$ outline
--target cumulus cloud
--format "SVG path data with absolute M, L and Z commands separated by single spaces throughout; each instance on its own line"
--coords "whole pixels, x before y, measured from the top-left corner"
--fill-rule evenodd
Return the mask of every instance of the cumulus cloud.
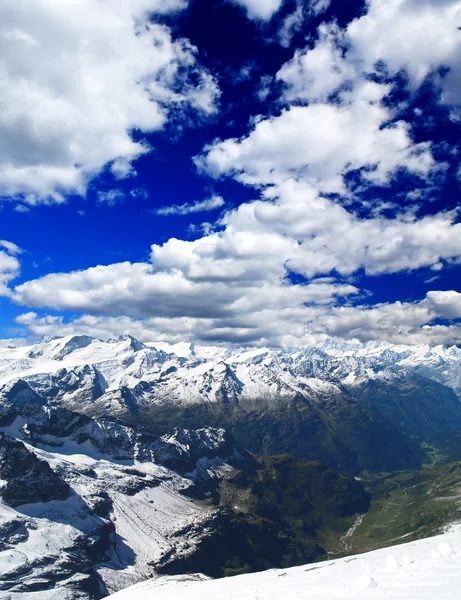
M 406 271 L 439 264 L 441 260 L 461 256 L 461 224 L 456 222 L 456 214 L 446 213 L 418 218 L 413 217 L 388 219 L 380 217 L 361 219 L 331 200 L 318 195 L 313 188 L 303 183 L 289 181 L 278 187 L 266 191 L 266 200 L 246 204 L 223 219 L 229 230 L 222 236 L 233 235 L 240 230 L 253 231 L 262 236 L 268 234 L 277 235 L 284 240 L 291 240 L 296 249 L 284 253 L 289 268 L 310 277 L 335 271 L 347 275 L 362 269 L 373 275 Z
M 257 274 L 255 265 L 244 266 L 241 272 L 222 273 L 221 277 L 211 268 L 207 270 L 195 270 L 192 264 L 189 269 L 179 270 L 180 259 L 176 259 L 176 266 L 169 268 L 168 262 L 172 260 L 170 247 L 161 260 L 161 250 L 154 247 L 157 257 L 157 264 L 137 263 L 119 263 L 107 266 L 100 266 L 78 272 L 50 274 L 36 280 L 27 282 L 15 288 L 14 301 L 33 307 L 48 307 L 60 310 L 71 310 L 102 315 L 125 315 L 143 318 L 152 316 L 210 318 L 220 319 L 232 317 L 234 313 L 244 313 L 271 308 L 276 309 L 286 306 L 330 302 L 337 296 L 346 296 L 357 293 L 357 288 L 348 284 L 314 282 L 305 286 L 293 286 L 287 281 L 280 281 L 274 268 L 274 274 L 268 278 L 261 274 L 256 278 L 250 277 Z M 261 265 L 263 261 L 262 251 L 255 263 Z
M 327 101 L 330 95 L 348 82 L 355 82 L 357 75 L 356 65 L 344 59 L 343 52 L 345 37 L 336 24 L 325 24 L 320 25 L 318 32 L 319 39 L 313 48 L 306 50 L 298 49 L 292 59 L 283 65 L 277 74 L 276 79 L 284 83 L 286 87 L 283 97 L 286 102 L 298 101 L 311 102 Z
M 17 256 L 22 253 L 22 249 L 13 242 L 5 240 L 0 240 L 0 297 L 3 296 L 11 297 L 11 291 L 9 287 L 10 282 L 18 276 L 20 272 L 20 264 Z
M 225 215 L 221 222 L 222 230 L 192 241 L 171 239 L 162 245 L 152 245 L 150 263 L 122 263 L 70 273 L 51 274 L 15 287 L 13 295 L 14 302 L 31 307 L 77 311 L 116 325 L 118 317 L 147 321 L 136 325 L 136 330 L 145 327 L 160 336 L 170 335 L 171 339 L 196 335 L 201 339 L 239 343 L 305 343 L 328 335 L 346 338 L 399 340 L 403 343 L 428 338 L 429 332 L 419 330 L 439 316 L 456 315 L 458 296 L 446 297 L 435 292 L 420 303 L 414 303 L 373 306 L 361 304 L 361 291 L 346 279 L 361 268 L 373 275 L 390 273 L 439 264 L 441 260 L 461 256 L 461 224 L 453 223 L 453 215 L 429 216 L 419 220 L 359 219 L 337 204 L 318 195 L 314 189 L 303 183 L 291 181 L 268 193 L 264 200 L 244 204 Z M 439 338 L 445 334 L 452 339 L 454 329 L 437 330 Z M 305 283 L 293 282 L 293 274 L 304 277 Z
M 432 291 L 427 294 L 427 302 L 431 309 L 442 318 L 449 319 L 461 319 L 461 293 L 452 290 L 450 291 Z
M 398 168 L 403 168 L 425 177 L 435 165 L 427 143 L 415 144 L 411 138 L 408 124 L 403 121 L 386 125 L 391 116 L 388 108 L 380 103 L 389 90 L 388 86 L 364 81 L 353 93 L 344 105 L 321 103 L 314 103 L 307 106 L 293 106 L 285 110 L 278 116 L 258 121 L 249 135 L 242 138 L 218 141 L 206 147 L 203 154 L 196 159 L 197 165 L 213 177 L 232 176 L 243 183 L 258 186 L 279 184 L 291 178 L 308 181 L 324 192 L 345 193 L 344 177 L 348 172 L 367 167 L 367 177 L 371 182 L 385 184 Z
M 288 306 L 281 310 L 265 309 L 258 313 L 236 315 L 224 319 L 189 317 L 153 317 L 138 319 L 125 316 L 112 317 L 92 315 L 84 315 L 65 323 L 61 316 L 49 315 L 40 318 L 34 313 L 26 313 L 17 317 L 16 322 L 27 327 L 28 333 L 38 336 L 82 333 L 105 339 L 122 334 L 130 334 L 144 341 L 165 341 L 173 343 L 182 341 L 264 346 L 295 346 L 318 343 L 327 339 L 368 341 L 379 340 L 400 344 L 461 344 L 461 324 L 441 325 L 433 323 L 440 315 L 433 309 L 429 298 L 412 303 L 397 302 L 372 306 L 366 305 L 340 307 L 329 304 L 294 308 Z
M 460 1 L 369 0 L 367 13 L 341 31 L 336 24 L 322 24 L 316 43 L 298 52 L 280 69 L 275 79 L 283 85 L 280 115 L 254 118 L 251 132 L 238 139 L 216 140 L 195 160 L 199 168 L 215 178 L 228 177 L 261 189 L 261 200 L 249 202 L 225 214 L 221 223 L 225 229 L 193 242 L 172 241 L 152 248 L 152 264 L 183 272 L 187 278 L 205 280 L 227 276 L 230 282 L 263 278 L 286 281 L 293 272 L 308 282 L 321 275 L 338 274 L 344 278 L 362 270 L 369 275 L 381 275 L 425 268 L 442 270 L 445 262 L 459 261 L 461 254 L 461 225 L 456 212 L 417 216 L 394 204 L 395 217 L 387 218 L 378 202 L 367 218 L 360 218 L 349 209 L 350 193 L 344 180 L 351 173 L 361 171 L 362 187 L 389 184 L 396 173 L 405 170 L 420 177 L 423 187 L 438 168 L 429 143 L 414 143 L 410 123 L 396 120 L 388 98 L 393 85 L 371 78 L 378 66 L 392 75 L 406 68 L 412 86 L 419 86 L 427 75 L 442 67 L 452 69 L 441 83 L 444 87 L 444 101 L 448 101 L 447 87 L 451 73 L 456 74 L 455 53 L 459 54 L 460 37 L 456 25 Z M 296 339 L 327 335 L 340 338 L 381 339 L 403 343 L 458 343 L 461 326 L 433 324 L 438 318 L 459 319 L 459 300 L 456 292 L 433 292 L 420 302 L 371 305 L 360 304 L 355 294 L 342 305 L 291 305 L 288 312 L 271 314 L 276 331 L 288 331 L 294 319 L 306 319 L 308 335 L 297 330 Z M 446 37 L 433 54 L 423 35 L 431 18 L 437 21 L 429 36 L 434 46 L 446 27 Z M 264 266 L 257 249 L 266 248 L 269 256 Z M 334 202 L 328 194 L 332 193 L 340 195 Z
M 317 43 L 296 54 L 276 75 L 284 85 L 280 115 L 254 118 L 251 131 L 238 139 L 216 140 L 195 160 L 201 169 L 214 177 L 230 177 L 261 189 L 261 198 L 227 211 L 218 222 L 219 228 L 205 230 L 201 238 L 191 241 L 175 239 L 151 247 L 150 262 L 113 264 L 71 273 L 53 273 L 18 286 L 10 293 L 16 303 L 33 308 L 83 312 L 82 316 L 67 323 L 60 314 L 40 317 L 28 311 L 17 321 L 35 334 L 76 331 L 104 337 L 126 332 L 145 340 L 192 341 L 268 345 L 297 345 L 329 338 L 366 340 L 379 339 L 397 343 L 461 343 L 461 293 L 434 290 L 418 301 L 376 304 L 354 284 L 353 274 L 383 275 L 425 268 L 436 270 L 461 259 L 461 224 L 455 211 L 421 216 L 402 209 L 389 219 L 378 209 L 365 219 L 351 210 L 345 178 L 360 169 L 364 185 L 388 185 L 395 173 L 403 168 L 425 180 L 437 167 L 428 144 L 414 142 L 409 123 L 395 120 L 387 99 L 392 83 L 383 84 L 369 79 L 380 60 L 392 74 L 405 67 L 415 87 L 437 67 L 453 68 L 442 81 L 445 102 L 449 99 L 450 73 L 456 73 L 453 55 L 458 43 L 452 34 L 459 3 L 451 0 L 368 0 L 368 13 L 341 31 L 334 25 L 321 26 Z M 429 59 L 422 43 L 428 15 L 436 19 L 435 30 L 447 25 L 447 36 Z M 269 19 L 277 4 L 242 2 L 254 18 Z M 162 207 L 157 214 L 188 214 L 203 209 L 203 202 Z M 404 25 L 409 14 L 413 20 L 408 26 L 408 43 L 403 45 Z M 267 8 L 267 17 L 251 13 L 255 6 Z M 440 325 L 439 319 L 452 319 L 452 324 Z
M 360 60 L 366 70 L 372 71 L 378 61 L 384 62 L 392 74 L 404 68 L 410 76 L 414 85 L 419 85 L 431 71 L 444 67 L 451 69 L 442 82 L 445 102 L 455 105 L 461 104 L 460 82 L 461 76 L 461 64 L 459 58 L 461 54 L 461 38 L 459 30 L 461 23 L 461 2 L 457 0 L 368 0 L 368 9 L 366 14 L 352 22 L 347 29 L 347 36 L 350 47 L 348 54 L 351 60 Z
M 95 0 L 72 0 L 65 2 L 39 0 L 32 6 L 25 0 L 7 0 L 0 5 L 0 86 L 2 90 L 2 109 L 0 117 L 0 194 L 21 198 L 25 203 L 62 202 L 68 192 L 84 194 L 89 179 L 109 164 L 117 178 L 129 175 L 131 162 L 149 150 L 145 142 L 134 140 L 130 131 L 153 132 L 163 126 L 172 108 L 190 106 L 206 113 L 213 112 L 218 91 L 214 78 L 197 64 L 196 49 L 185 39 L 173 39 L 170 28 L 151 21 L 153 16 L 184 8 L 188 3 L 182 0 L 114 0 L 110 2 Z
M 224 206 L 225 202 L 221 196 L 215 195 L 204 200 L 191 203 L 186 203 L 179 205 L 176 204 L 168 206 L 163 206 L 152 211 L 152 213 L 161 216 L 184 215 L 215 210 Z
M 228 0 L 234 4 L 244 8 L 249 18 L 254 20 L 269 21 L 272 17 L 280 8 L 285 0 Z
M 405 169 L 425 177 L 434 166 L 430 145 L 413 143 L 410 125 L 403 121 L 394 122 L 392 107 L 382 102 L 391 90 L 391 86 L 374 83 L 368 78 L 375 73 L 378 64 L 392 75 L 405 68 L 413 86 L 418 86 L 429 73 L 442 68 L 448 69 L 448 74 L 439 79 L 444 91 L 444 102 L 459 105 L 461 38 L 458 28 L 461 24 L 461 1 L 453 0 L 417 2 L 413 0 L 369 0 L 367 13 L 354 21 L 343 31 L 335 24 L 322 24 L 319 28 L 318 39 L 313 46 L 300 50 L 277 72 L 276 79 L 286 85 L 281 99 L 289 106 L 278 116 L 268 118 L 258 117 L 251 133 L 239 139 L 218 140 L 206 147 L 196 164 L 213 176 L 232 176 L 248 185 L 272 185 L 291 177 L 310 181 L 323 191 L 344 193 L 343 177 L 352 171 L 365 168 L 368 179 L 375 183 L 385 184 L 397 169 Z
M 238 209 L 226 213 L 221 223 L 226 228 L 193 241 L 171 239 L 163 245 L 152 245 L 152 262 L 156 268 L 171 271 L 179 270 L 191 280 L 213 280 L 228 281 L 284 279 L 290 270 L 309 278 L 337 272 L 346 277 L 361 269 L 372 275 L 400 272 L 439 265 L 441 260 L 461 256 L 461 224 L 453 222 L 456 216 L 450 213 L 403 220 L 380 218 L 360 219 L 338 204 L 317 194 L 314 189 L 302 183 L 290 181 L 266 193 L 266 199 L 241 205 Z
M 457 0 L 368 0 L 366 13 L 349 24 L 345 30 L 339 30 L 335 23 L 322 24 L 318 30 L 319 38 L 313 47 L 297 50 L 293 59 L 283 66 L 277 77 L 290 87 L 284 97 L 289 100 L 294 98 L 312 101 L 321 99 L 348 81 L 375 72 L 378 65 L 392 76 L 405 69 L 413 87 L 417 87 L 429 74 L 442 68 L 450 69 L 448 74 L 439 81 L 443 88 L 445 102 L 458 106 L 461 100 L 460 89 L 461 69 L 459 59 L 461 52 L 461 40 L 459 34 L 461 23 L 461 2 Z
M 18 324 L 28 326 L 36 323 L 38 318 L 38 316 L 36 312 L 30 311 L 31 312 L 21 314 L 15 318 L 15 322 Z

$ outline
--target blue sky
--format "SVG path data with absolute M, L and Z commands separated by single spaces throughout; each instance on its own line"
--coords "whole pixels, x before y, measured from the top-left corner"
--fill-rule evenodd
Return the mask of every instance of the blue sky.
M 74 0 L 75 11 L 52 0 L 40 0 L 31 11 L 28 2 L 8 0 L 0 9 L 0 67 L 3 104 L 0 117 L 0 327 L 2 338 L 85 333 L 105 338 L 129 333 L 144 340 L 191 341 L 210 343 L 290 345 L 314 343 L 328 337 L 401 343 L 461 344 L 461 226 L 459 217 L 461 128 L 461 2 L 453 0 L 371 0 L 367 3 L 318 0 Z

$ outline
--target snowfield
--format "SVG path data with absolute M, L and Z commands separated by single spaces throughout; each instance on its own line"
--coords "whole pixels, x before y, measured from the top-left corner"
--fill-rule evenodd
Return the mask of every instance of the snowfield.
M 423 599 L 432 600 L 456 600 L 461 598 L 461 526 L 457 525 L 443 535 L 347 558 L 283 570 L 271 570 L 266 572 L 216 580 L 204 580 L 199 576 L 188 576 L 169 578 L 160 578 L 136 585 L 111 596 L 114 600 L 294 600 L 302 597 L 311 600 L 329 600 L 337 598 L 360 598 L 364 599 L 385 598 L 391 600 Z

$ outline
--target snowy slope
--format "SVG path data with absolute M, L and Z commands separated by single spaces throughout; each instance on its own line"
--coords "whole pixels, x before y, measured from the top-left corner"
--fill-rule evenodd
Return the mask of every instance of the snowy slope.
M 114 403 L 117 394 L 123 387 L 139 394 L 155 391 L 156 403 L 191 404 L 205 401 L 216 402 L 225 399 L 251 402 L 257 396 L 274 402 L 282 396 L 291 396 L 297 392 L 316 395 L 321 381 L 337 385 L 373 378 L 389 378 L 402 371 L 414 372 L 439 382 L 461 394 L 461 349 L 456 347 L 394 346 L 386 343 L 348 344 L 324 343 L 319 346 L 293 349 L 228 349 L 210 346 L 200 347 L 189 344 L 144 344 L 128 336 L 113 341 L 105 342 L 86 336 L 71 336 L 63 338 L 49 339 L 36 344 L 0 347 L 0 389 L 5 393 L 17 380 L 24 379 L 36 392 L 70 405 L 73 401 L 89 405 L 105 394 L 108 401 Z
M 283 570 L 276 570 L 226 579 L 207 581 L 193 581 L 191 577 L 161 578 L 134 586 L 111 596 L 115 600 L 294 600 L 300 598 L 312 600 L 331 600 L 335 598 L 360 598 L 369 600 L 384 598 L 391 600 L 425 599 L 430 600 L 456 600 L 461 597 L 461 527 L 457 526 L 450 532 L 440 536 L 366 554 L 318 564 Z
M 224 431 L 211 429 L 195 431 L 176 430 L 169 435 L 156 439 L 146 431 L 114 422 L 97 421 L 68 411 L 29 404 L 1 419 L 0 426 L 0 598 L 11 600 L 89 600 L 120 589 L 153 575 L 158 564 L 188 556 L 193 552 L 216 512 L 212 507 L 195 501 L 183 494 L 196 480 L 219 475 L 219 470 L 233 470 L 224 458 L 236 450 Z M 195 471 L 185 477 L 170 468 L 170 463 L 185 473 L 195 467 Z

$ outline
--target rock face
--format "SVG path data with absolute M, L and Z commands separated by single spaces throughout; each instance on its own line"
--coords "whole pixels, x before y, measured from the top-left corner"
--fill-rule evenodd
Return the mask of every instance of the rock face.
M 116 420 L 95 419 L 62 408 L 20 403 L 3 406 L 0 424 L 0 596 L 14 600 L 44 600 L 96 600 L 136 582 L 160 573 L 175 573 L 196 570 L 215 576 L 307 562 L 326 554 L 317 540 L 317 524 L 337 526 L 341 519 L 367 509 L 369 497 L 355 480 L 303 461 L 295 467 L 281 459 L 276 476 L 287 491 L 297 481 L 312 480 L 311 495 L 315 503 L 301 502 L 290 510 L 295 517 L 286 519 L 284 503 L 278 507 L 267 497 L 262 480 L 274 481 L 275 467 L 246 453 L 224 429 L 174 430 L 160 437 L 147 428 L 132 426 Z M 330 491 L 330 504 L 323 502 L 319 476 Z M 272 549 L 261 560 L 258 545 Z M 299 522 L 310 522 L 311 529 L 300 530 Z M 246 497 L 238 506 L 232 499 Z
M 48 502 L 52 500 L 65 500 L 70 496 L 71 490 L 68 484 L 64 481 L 53 471 L 48 463 L 40 459 L 26 448 L 24 444 L 10 437 L 4 433 L 0 431 L 0 477 L 3 481 L 0 491 L 0 496 L 5 504 L 12 507 L 40 502 Z

